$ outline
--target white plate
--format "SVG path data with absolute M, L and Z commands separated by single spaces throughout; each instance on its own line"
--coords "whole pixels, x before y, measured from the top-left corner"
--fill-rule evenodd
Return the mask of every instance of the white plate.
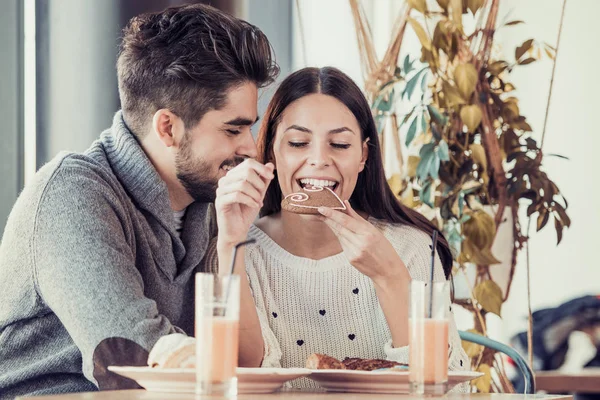
M 108 369 L 113 372 L 134 380 L 148 391 L 159 392 L 168 392 L 191 393 L 195 392 L 195 369 L 166 369 L 146 367 L 109 366 Z M 300 377 L 310 375 L 310 370 L 301 368 L 288 369 L 284 368 L 237 368 L 238 384 L 238 394 L 259 393 L 270 393 L 275 391 L 282 387 L 285 382 Z
M 367 371 L 345 370 L 311 370 L 311 375 L 307 377 L 314 380 L 323 388 L 329 391 L 346 392 L 385 393 L 409 393 L 409 373 L 407 370 L 401 371 Z M 482 373 L 470 371 L 448 371 L 448 388 L 451 389 L 457 384 L 469 381 L 483 375 Z

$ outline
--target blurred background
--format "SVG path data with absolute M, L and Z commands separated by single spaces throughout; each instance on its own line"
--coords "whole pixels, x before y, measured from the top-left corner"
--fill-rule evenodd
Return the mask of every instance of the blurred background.
M 0 136 L 0 226 L 3 230 L 6 219 L 19 193 L 38 168 L 63 150 L 82 151 L 111 123 L 112 116 L 119 108 L 115 65 L 120 33 L 127 21 L 136 14 L 190 2 L 169 0 L 2 0 L 0 18 L 0 120 L 4 123 Z M 600 59 L 596 43 L 600 35 L 600 0 L 568 0 L 564 10 L 560 48 L 555 59 L 547 57 L 511 72 L 509 81 L 515 86 L 521 114 L 527 117 L 534 139 L 541 140 L 554 62 L 556 63 L 544 142 L 544 154 L 556 153 L 568 158 L 544 157 L 543 168 L 569 202 L 568 212 L 573 224 L 563 232 L 562 242 L 556 246 L 556 232 L 551 227 L 536 233 L 532 227 L 529 249 L 531 305 L 533 310 L 557 306 L 571 299 L 600 293 L 600 269 L 596 264 L 596 228 L 600 226 L 600 184 L 595 171 L 600 171 L 600 135 L 593 130 L 600 110 L 600 81 L 596 76 Z M 271 40 L 283 77 L 304 66 L 335 66 L 347 73 L 363 88 L 365 82 L 352 12 L 349 0 L 213 0 L 203 1 L 259 26 Z M 499 56 L 512 57 L 515 48 L 529 38 L 556 46 L 564 0 L 501 0 L 498 21 L 519 20 L 526 22 L 497 30 L 494 40 L 494 53 Z M 527 253 L 520 250 L 510 293 L 502 307 L 502 319 L 488 313 L 488 335 L 504 342 L 527 327 Z M 363 0 L 361 4 L 370 24 L 373 42 L 380 59 L 389 44 L 394 22 L 405 2 L 401 0 Z M 407 28 L 398 60 L 421 58 L 421 44 L 414 31 Z M 501 262 L 496 271 L 509 268 L 512 237 L 499 235 L 491 251 Z M 472 313 L 458 310 L 459 329 L 469 329 L 473 324 Z M 262 92 L 258 109 L 262 114 L 276 84 Z M 455 280 L 459 293 L 464 282 L 456 275 Z M 386 169 L 393 172 L 395 165 L 389 160 Z M 405 123 L 398 133 L 403 136 L 408 128 Z

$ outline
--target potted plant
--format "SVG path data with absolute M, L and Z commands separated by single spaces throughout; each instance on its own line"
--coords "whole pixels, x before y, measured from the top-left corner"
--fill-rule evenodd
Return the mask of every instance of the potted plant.
M 497 59 L 492 52 L 498 17 L 499 0 L 409 0 L 394 24 L 391 42 L 382 61 L 377 61 L 367 20 L 358 0 L 350 0 L 354 18 L 365 77 L 365 87 L 381 132 L 386 126 L 393 131 L 392 145 L 402 169 L 388 180 L 391 187 L 404 204 L 422 211 L 443 231 L 453 252 L 455 263 L 454 274 L 462 274 L 470 264 L 475 271 L 468 298 L 454 301 L 474 314 L 474 331 L 486 335 L 486 313 L 501 315 L 501 307 L 509 293 L 518 253 L 528 241 L 529 227 L 523 231 L 518 209 L 527 207 L 528 226 L 534 216 L 538 232 L 552 220 L 560 244 L 564 227 L 570 226 L 566 200 L 542 168 L 542 144 L 532 138 L 532 128 L 520 111 L 518 98 L 513 95 L 515 88 L 509 81 L 512 70 L 532 63 L 542 57 L 556 58 L 556 49 L 548 44 L 529 39 L 515 49 L 514 60 Z M 510 391 L 511 387 L 501 366 L 496 360 L 494 351 L 471 344 L 465 347 L 473 361 L 473 368 L 486 374 L 474 383 L 479 391 L 501 390 Z M 491 251 L 500 223 L 509 215 L 514 239 L 508 284 L 504 292 L 489 273 L 499 261 Z M 410 25 L 421 43 L 421 60 L 398 60 L 404 32 Z M 400 117 L 396 105 L 401 101 L 412 103 L 409 112 Z M 476 18 L 475 30 L 467 32 L 463 23 L 464 18 Z M 407 148 L 415 154 L 404 158 L 401 135 Z M 509 27 L 523 21 L 510 21 L 501 25 Z M 492 381 L 491 370 L 496 370 L 498 379 Z M 406 128 L 406 134 L 400 135 L 400 127 Z

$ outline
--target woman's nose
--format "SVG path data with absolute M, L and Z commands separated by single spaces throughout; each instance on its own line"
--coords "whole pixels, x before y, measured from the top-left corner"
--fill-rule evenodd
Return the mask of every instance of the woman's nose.
M 318 145 L 311 153 L 309 157 L 309 164 L 314 167 L 321 168 L 326 167 L 331 165 L 331 158 L 327 150 L 322 148 Z

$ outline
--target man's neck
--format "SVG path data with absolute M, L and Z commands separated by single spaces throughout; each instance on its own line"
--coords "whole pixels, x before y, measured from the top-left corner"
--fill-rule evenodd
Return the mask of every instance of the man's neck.
M 160 160 L 165 160 L 170 155 L 162 152 L 162 146 L 149 137 L 147 137 L 142 141 L 141 145 L 159 175 L 166 185 L 168 190 L 171 207 L 172 211 L 180 211 L 184 209 L 194 201 L 177 178 L 175 172 L 166 164 L 160 162 Z
M 188 207 L 192 202 L 193 204 L 193 199 L 179 183 L 178 187 L 171 188 L 167 181 L 167 186 L 169 194 L 169 197 L 171 205 L 171 209 L 174 211 L 181 211 Z

